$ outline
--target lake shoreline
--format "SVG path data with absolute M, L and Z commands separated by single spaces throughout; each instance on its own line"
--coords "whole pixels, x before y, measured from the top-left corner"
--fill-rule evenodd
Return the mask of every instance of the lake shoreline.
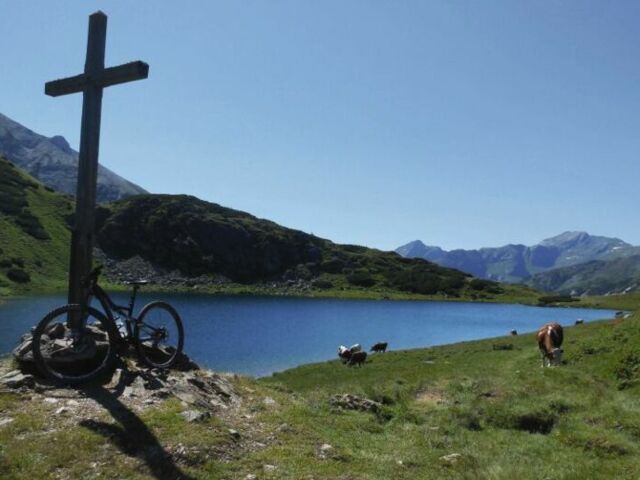
M 236 297 L 299 298 L 349 300 L 437 302 L 490 304 L 513 304 L 545 307 L 611 309 L 628 310 L 628 298 L 633 297 L 631 301 L 635 302 L 636 295 L 624 295 L 583 297 L 576 301 L 568 302 L 540 303 L 539 299 L 545 295 L 541 293 L 525 297 L 520 294 L 510 295 L 500 295 L 485 298 L 455 297 L 444 295 L 423 295 L 389 290 L 381 291 L 374 291 L 365 289 L 327 290 L 318 289 L 303 291 L 257 286 L 250 286 L 235 284 L 231 286 L 215 287 L 207 286 L 185 287 L 167 287 L 155 284 L 151 284 L 142 288 L 141 291 L 148 294 L 181 294 L 218 297 Z M 0 296 L 0 305 L 10 300 L 47 295 L 66 294 L 66 289 L 53 288 L 22 291 Z M 102 286 L 107 292 L 120 293 L 130 292 L 130 287 L 122 284 L 111 284 L 107 283 Z
M 136 311 L 149 302 L 161 299 L 173 305 L 181 316 L 186 330 L 185 351 L 198 363 L 212 369 L 256 376 L 262 376 L 303 364 L 333 359 L 338 345 L 360 344 L 367 348 L 379 341 L 387 341 L 392 349 L 416 348 L 507 335 L 511 330 L 530 331 L 546 322 L 557 321 L 564 325 L 572 325 L 579 317 L 588 321 L 614 316 L 613 310 L 571 308 L 538 307 L 529 305 L 468 302 L 429 302 L 263 296 L 180 294 L 156 294 L 144 291 L 139 294 Z M 7 352 L 13 349 L 17 340 L 48 312 L 66 301 L 65 294 L 24 297 L 0 306 L 0 352 Z M 126 305 L 128 292 L 122 291 L 115 294 L 114 301 Z

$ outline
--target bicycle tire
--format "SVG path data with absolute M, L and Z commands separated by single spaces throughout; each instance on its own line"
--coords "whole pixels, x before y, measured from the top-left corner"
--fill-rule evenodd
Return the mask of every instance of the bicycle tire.
M 33 332 L 32 341 L 32 347 L 34 362 L 41 373 L 52 380 L 71 385 L 79 384 L 91 381 L 112 368 L 116 358 L 116 348 L 118 340 L 118 333 L 112 321 L 100 311 L 90 307 L 85 310 L 87 317 L 92 317 L 100 322 L 103 332 L 106 336 L 106 342 L 101 342 L 107 345 L 107 351 L 102 359 L 98 359 L 95 367 L 91 367 L 88 372 L 74 373 L 53 368 L 54 361 L 46 358 L 47 353 L 43 352 L 43 346 L 47 346 L 45 335 L 47 339 L 51 333 L 47 334 L 47 329 L 52 321 L 63 315 L 67 315 L 73 312 L 82 312 L 82 306 L 78 304 L 67 304 L 51 311 L 41 320 Z M 67 367 L 72 364 L 68 362 Z
M 156 301 L 148 304 L 143 307 L 138 316 L 135 326 L 134 334 L 136 347 L 139 358 L 148 366 L 155 368 L 167 369 L 174 365 L 183 350 L 184 342 L 184 328 L 180 317 L 176 310 L 169 304 L 163 301 Z M 159 311 L 163 310 L 169 314 L 174 325 L 178 337 L 176 346 L 171 346 L 167 356 L 160 361 L 155 350 L 156 356 L 151 355 L 149 347 L 141 337 L 141 332 L 146 328 L 151 326 L 145 323 L 145 318 L 155 311 Z M 157 342 L 154 348 L 157 348 Z

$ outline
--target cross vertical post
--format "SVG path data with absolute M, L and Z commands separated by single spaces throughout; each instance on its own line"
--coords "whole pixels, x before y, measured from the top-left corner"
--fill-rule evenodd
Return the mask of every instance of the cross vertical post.
M 95 215 L 99 143 L 102 97 L 102 88 L 96 85 L 86 85 L 83 94 L 83 100 L 76 199 L 75 225 L 72 234 L 70 258 L 68 302 L 74 304 L 83 303 L 87 295 L 83 287 L 83 280 L 91 269 Z M 85 70 L 85 74 L 90 75 L 98 73 L 104 68 L 107 16 L 101 13 L 90 15 Z
M 100 127 L 103 88 L 120 83 L 147 78 L 149 66 L 145 63 L 139 61 L 104 69 L 107 16 L 100 11 L 90 15 L 86 59 L 84 72 L 76 76 L 45 83 L 45 94 L 55 96 L 83 92 L 83 102 L 77 184 L 75 222 L 72 232 L 69 273 L 69 282 L 68 303 L 86 305 L 88 298 L 85 281 L 90 273 L 92 265 L 92 252 L 94 243 L 95 215 Z

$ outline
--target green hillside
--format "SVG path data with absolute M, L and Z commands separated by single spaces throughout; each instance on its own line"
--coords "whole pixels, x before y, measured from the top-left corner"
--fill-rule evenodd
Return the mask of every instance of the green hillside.
M 505 287 L 490 281 L 473 279 L 470 275 L 420 259 L 406 259 L 393 252 L 385 252 L 360 246 L 342 245 L 300 231 L 289 229 L 246 213 L 184 195 L 140 195 L 102 207 L 99 214 L 98 236 L 100 248 L 112 259 L 126 259 L 136 255 L 167 270 L 177 270 L 187 276 L 222 275 L 236 283 L 252 285 L 275 281 L 305 282 L 319 292 L 335 293 L 349 291 L 389 293 L 398 292 L 410 295 L 476 299 L 493 299 L 510 295 L 519 295 L 529 301 L 535 301 L 536 293 L 523 287 Z
M 536 303 L 539 294 L 530 288 L 476 279 L 467 274 L 420 259 L 406 259 L 393 252 L 385 252 L 360 246 L 342 245 L 235 210 L 184 195 L 141 195 L 98 207 L 97 236 L 99 246 L 106 255 L 107 275 L 111 267 L 136 256 L 164 272 L 177 272 L 184 279 L 200 282 L 204 279 L 224 279 L 218 283 L 205 284 L 203 291 L 227 293 L 254 293 L 375 298 L 452 299 Z M 52 191 L 5 159 L 0 159 L 0 295 L 65 289 L 70 235 L 68 222 L 73 212 L 72 198 Z M 180 289 L 184 283 L 167 287 L 158 282 L 155 288 Z M 125 267 L 126 272 L 133 276 L 146 274 Z M 292 290 L 289 285 L 304 286 Z
M 545 291 L 550 291 L 568 294 L 572 292 L 576 294 L 599 295 L 610 293 L 619 293 L 640 290 L 640 255 L 616 257 L 612 259 L 594 261 L 572 266 L 555 269 L 535 275 L 527 283 L 533 287 Z
M 0 294 L 17 293 L 28 291 L 61 288 L 65 283 L 66 272 L 68 267 L 68 254 L 70 234 L 66 219 L 72 212 L 73 206 L 70 197 L 54 192 L 29 176 L 4 158 L 0 156 Z

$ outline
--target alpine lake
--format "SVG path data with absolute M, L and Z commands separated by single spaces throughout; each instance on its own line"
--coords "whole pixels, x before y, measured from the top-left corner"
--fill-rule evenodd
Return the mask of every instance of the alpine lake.
M 578 318 L 586 322 L 614 317 L 615 311 L 578 308 L 535 307 L 513 304 L 372 300 L 355 300 L 238 296 L 217 296 L 178 294 L 142 294 L 138 297 L 136 311 L 149 301 L 160 299 L 170 302 L 179 312 L 185 327 L 185 352 L 199 364 L 218 371 L 231 372 L 259 377 L 307 363 L 324 361 L 336 358 L 337 346 L 359 343 L 367 350 L 376 342 L 388 342 L 390 350 L 417 348 L 506 335 L 514 328 L 519 333 L 532 332 L 548 321 L 556 321 L 565 326 L 573 325 Z M 0 354 L 9 354 L 21 336 L 53 308 L 66 303 L 64 295 L 41 295 L 8 300 L 0 306 Z M 113 297 L 118 303 L 127 304 L 127 294 L 118 294 Z M 534 338 L 531 334 L 531 347 L 536 348 Z

